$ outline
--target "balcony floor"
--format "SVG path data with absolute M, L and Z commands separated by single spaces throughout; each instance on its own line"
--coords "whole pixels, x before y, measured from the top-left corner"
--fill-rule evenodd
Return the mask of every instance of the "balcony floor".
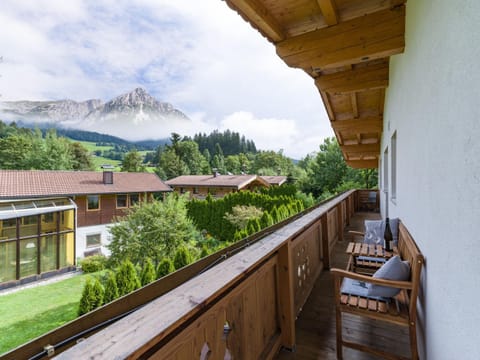
M 328 271 L 324 271 L 319 277 L 309 297 L 296 321 L 296 352 L 290 352 L 282 349 L 275 360 L 283 360 L 302 359 L 309 360 L 320 359 L 325 360 L 336 359 L 336 345 L 335 312 L 332 277 Z M 374 320 L 361 318 L 347 314 L 343 314 L 343 334 L 345 339 L 368 345 L 373 344 L 382 350 L 387 350 L 406 357 L 410 357 L 408 328 L 388 324 Z M 345 229 L 343 241 L 337 243 L 333 251 L 333 260 L 330 266 L 345 269 L 349 256 L 345 253 L 346 246 L 352 239 L 347 230 L 363 231 L 363 223 L 365 219 L 379 219 L 379 213 L 357 212 L 350 220 L 350 225 Z M 344 347 L 343 350 L 344 360 L 361 360 L 382 359 L 375 356 Z

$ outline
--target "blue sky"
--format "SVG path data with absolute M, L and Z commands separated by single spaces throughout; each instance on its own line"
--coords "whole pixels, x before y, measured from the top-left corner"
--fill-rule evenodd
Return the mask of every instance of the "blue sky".
M 282 150 L 293 158 L 300 158 L 317 149 L 323 138 L 333 135 L 318 92 L 311 78 L 299 70 L 289 68 L 276 56 L 274 47 L 221 0 L 146 0 L 126 1 L 104 0 L 89 1 L 81 0 L 1 0 L 0 5 L 0 56 L 4 56 L 0 68 L 0 100 L 49 100 L 70 98 L 79 101 L 98 97 L 105 101 L 141 86 L 158 99 L 169 102 L 193 119 L 191 127 L 182 130 L 190 136 L 196 132 L 230 128 L 254 140 L 260 149 Z M 158 129 L 157 137 L 169 136 L 170 129 Z

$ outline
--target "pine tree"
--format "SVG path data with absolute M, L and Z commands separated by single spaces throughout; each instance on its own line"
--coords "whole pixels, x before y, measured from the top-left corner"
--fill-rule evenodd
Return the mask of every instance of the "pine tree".
M 157 279 L 158 279 L 169 274 L 170 273 L 175 271 L 175 268 L 172 261 L 170 259 L 166 258 L 164 258 L 159 264 L 157 268 Z
M 141 282 L 142 286 L 144 286 L 156 280 L 156 274 L 154 266 L 150 258 L 147 258 L 144 264 L 141 275 Z
M 189 251 L 186 247 L 182 246 L 180 246 L 177 250 L 175 254 L 173 263 L 176 270 L 177 270 L 191 263 L 192 261 L 191 255 Z
M 94 298 L 93 309 L 94 309 L 103 305 L 104 301 L 104 294 L 105 292 L 103 287 L 98 278 L 95 278 L 93 285 L 93 290 Z
M 141 287 L 141 284 L 134 266 L 129 260 L 125 260 L 121 265 L 116 274 L 116 280 L 118 288 L 119 294 L 121 296 L 125 295 Z
M 94 284 L 92 278 L 88 277 L 85 284 L 83 289 L 82 294 L 79 305 L 78 314 L 80 316 L 87 313 L 92 310 L 94 309 L 94 305 L 96 301 L 95 297 Z
M 112 271 L 108 271 L 105 286 L 104 303 L 106 304 L 118 298 L 119 297 L 119 293 L 115 275 Z

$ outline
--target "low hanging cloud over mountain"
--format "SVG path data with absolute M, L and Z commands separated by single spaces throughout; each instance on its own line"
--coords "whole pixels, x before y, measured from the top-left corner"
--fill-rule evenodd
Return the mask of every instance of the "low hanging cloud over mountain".
M 191 122 L 175 131 L 187 134 L 224 127 L 229 122 L 232 126 L 243 125 L 238 114 L 251 114 L 252 120 L 244 120 L 245 127 L 234 129 L 243 133 L 252 132 L 252 139 L 270 144 L 274 150 L 283 148 L 288 155 L 298 158 L 318 148 L 323 138 L 332 134 L 321 100 L 311 78 L 301 71 L 289 68 L 276 56 L 274 47 L 246 23 L 221 0 L 135 0 L 128 2 L 73 0 L 67 2 L 60 0 L 45 0 L 27 1 L 5 0 L 0 2 L 0 49 L 3 61 L 0 65 L 0 100 L 50 100 L 71 99 L 77 102 L 83 102 L 88 99 L 101 99 L 103 104 L 123 93 L 128 93 L 141 86 L 158 101 L 170 103 L 189 117 Z M 140 129 L 143 118 L 138 116 L 136 130 L 140 136 Z M 266 121 L 269 125 L 268 139 L 264 139 Z M 300 147 L 297 139 L 303 139 Z M 291 131 L 284 131 L 286 125 Z M 259 127 L 252 126 L 255 121 Z

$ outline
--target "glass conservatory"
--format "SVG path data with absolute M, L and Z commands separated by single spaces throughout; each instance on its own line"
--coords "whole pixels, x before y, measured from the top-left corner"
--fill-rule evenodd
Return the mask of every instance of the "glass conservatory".
M 0 287 L 4 287 L 7 283 L 30 279 L 36 279 L 44 275 L 75 267 L 75 216 L 76 206 L 70 198 L 53 198 L 55 199 L 13 200 L 0 202 Z

